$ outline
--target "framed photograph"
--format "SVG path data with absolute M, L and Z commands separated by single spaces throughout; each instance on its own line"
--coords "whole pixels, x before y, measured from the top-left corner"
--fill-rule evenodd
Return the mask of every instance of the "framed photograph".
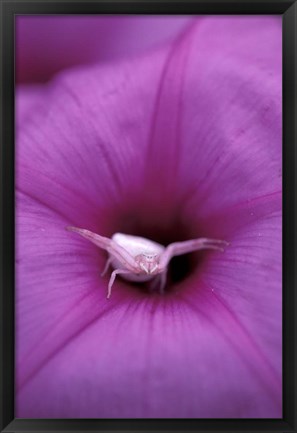
M 1 210 L 1 432 L 174 431 L 219 432 L 297 432 L 296 421 L 296 151 L 297 51 L 296 31 L 297 6 L 295 1 L 132 1 L 1 1 L 1 145 L 2 153 Z

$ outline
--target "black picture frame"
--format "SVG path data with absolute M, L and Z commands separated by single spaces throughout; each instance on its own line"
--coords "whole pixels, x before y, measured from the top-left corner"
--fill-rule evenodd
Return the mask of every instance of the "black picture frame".
M 296 287 L 297 249 L 297 234 L 296 230 L 297 206 L 296 186 L 297 168 L 297 108 L 297 2 L 290 0 L 191 0 L 186 1 L 178 0 L 123 1 L 77 0 L 40 0 L 22 1 L 0 0 L 1 62 L 1 78 L 0 82 L 1 100 L 0 132 L 1 136 L 1 232 L 0 236 L 1 242 L 0 256 L 1 260 L 0 361 L 0 431 L 5 432 L 56 432 L 117 431 L 158 431 L 241 432 L 297 432 L 297 341 L 296 337 L 297 321 Z M 207 419 L 113 419 L 62 419 L 14 419 L 14 412 L 14 215 L 15 211 L 14 196 L 14 19 L 17 14 L 104 14 L 135 14 L 281 14 L 283 19 L 283 212 L 283 380 L 283 419 Z

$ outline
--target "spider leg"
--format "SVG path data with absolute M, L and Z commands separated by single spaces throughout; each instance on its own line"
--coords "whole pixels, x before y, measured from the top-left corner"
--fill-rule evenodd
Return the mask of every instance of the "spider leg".
M 160 294 L 164 294 L 164 289 L 166 284 L 167 274 L 167 270 L 161 273 L 156 275 L 154 279 L 150 282 L 149 290 L 152 291 L 156 290 L 157 286 Z
M 106 262 L 105 266 L 101 274 L 101 277 L 103 277 L 106 273 L 108 269 L 112 262 L 112 258 L 110 257 L 109 257 Z
M 157 286 L 160 281 L 160 274 L 157 274 L 154 278 L 154 279 L 149 282 L 149 289 L 152 293 L 156 288 Z
M 160 275 L 160 286 L 159 288 L 160 294 L 164 294 L 165 284 L 166 286 L 167 274 L 168 268 L 166 268 Z
M 116 275 L 121 274 L 130 274 L 132 273 L 128 270 L 124 269 L 117 269 L 113 271 L 110 278 L 108 286 L 108 292 L 107 299 L 109 299 L 111 295 L 111 292 L 112 286 L 115 280 L 116 276 Z
M 211 249 L 215 250 L 224 251 L 224 246 L 228 246 L 230 244 L 225 241 L 206 238 L 197 238 L 199 239 L 187 240 L 189 241 L 179 242 L 173 243 L 167 246 L 165 250 L 160 259 L 160 269 L 166 269 L 172 257 L 185 254 L 196 251 L 204 249 Z
M 133 256 L 130 255 L 128 251 L 119 245 L 111 239 L 97 234 L 85 229 L 70 226 L 65 229 L 77 233 L 86 239 L 93 243 L 100 248 L 104 249 L 120 262 L 125 268 L 129 269 L 129 271 L 134 272 L 138 269 Z

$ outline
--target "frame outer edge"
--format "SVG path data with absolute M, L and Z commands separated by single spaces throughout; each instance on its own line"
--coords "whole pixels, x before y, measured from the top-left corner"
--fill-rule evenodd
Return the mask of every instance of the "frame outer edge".
M 284 146 L 283 161 L 283 172 L 284 188 L 283 203 L 286 210 L 283 220 L 283 244 L 285 248 L 283 256 L 283 276 L 284 280 L 283 301 L 283 313 L 286 309 L 286 321 L 283 320 L 283 376 L 284 380 L 283 399 L 286 404 L 284 408 L 284 418 L 289 423 L 292 432 L 296 432 L 297 422 L 297 377 L 296 373 L 297 355 L 296 333 L 297 325 L 296 315 L 297 311 L 297 297 L 296 293 L 297 285 L 297 232 L 296 228 L 297 208 L 297 123 L 297 84 L 297 3 L 296 2 L 286 11 L 283 17 L 284 30 L 283 35 L 283 135 Z
M 32 431 L 30 427 L 23 429 L 20 424 L 22 420 L 13 419 L 13 387 L 14 373 L 13 366 L 9 363 L 14 353 L 14 324 L 10 323 L 14 308 L 14 296 L 9 291 L 13 280 L 11 260 L 14 252 L 14 232 L 13 228 L 14 220 L 14 184 L 11 171 L 14 167 L 8 157 L 15 156 L 11 146 L 14 142 L 13 131 L 8 127 L 13 124 L 13 89 L 9 85 L 13 71 L 13 58 L 9 52 L 13 46 L 13 36 L 8 22 L 12 20 L 15 12 L 11 7 L 24 6 L 27 2 L 17 1 L 0 0 L 0 43 L 1 67 L 0 74 L 0 135 L 2 143 L 0 150 L 0 160 L 2 167 L 0 186 L 0 237 L 1 241 L 0 252 L 0 280 L 1 284 L 0 315 L 1 326 L 0 337 L 0 354 L 4 362 L 0 369 L 0 431 Z M 297 277 L 295 269 L 297 262 L 297 232 L 296 228 L 297 206 L 297 193 L 296 189 L 297 173 L 297 127 L 296 123 L 297 117 L 296 103 L 297 99 L 297 87 L 296 83 L 297 71 L 297 5 L 296 1 L 291 3 L 284 15 L 284 24 L 288 25 L 288 31 L 284 36 L 285 41 L 284 50 L 287 59 L 283 61 L 284 73 L 284 96 L 288 98 L 284 112 L 286 116 L 284 127 L 286 138 L 285 142 L 290 151 L 286 162 L 290 165 L 289 176 L 285 178 L 290 181 L 290 190 L 285 199 L 288 207 L 293 199 L 292 206 L 294 210 L 285 220 L 288 224 L 288 229 L 284 226 L 284 235 L 290 244 L 294 238 L 293 254 L 288 259 L 290 273 L 287 288 L 291 291 L 290 296 L 286 297 L 286 306 L 294 307 L 297 314 L 297 306 L 296 285 Z M 288 411 L 286 420 L 289 424 L 285 431 L 287 433 L 295 433 L 297 424 L 296 404 L 297 400 L 297 381 L 296 366 L 297 360 L 296 327 L 297 318 L 291 313 L 286 327 L 287 335 L 287 343 L 293 342 L 293 354 L 290 350 L 290 356 L 294 358 L 287 361 L 292 373 L 289 394 L 291 405 Z M 43 1 L 32 1 L 36 6 L 40 6 Z M 47 427 L 41 431 L 58 431 Z M 12 38 L 8 45 L 4 36 Z M 59 431 L 72 431 L 64 428 Z M 279 1 L 279 3 L 288 4 L 288 2 Z M 87 428 L 80 431 L 91 431 Z M 52 1 L 44 1 L 44 3 L 52 3 Z M 290 34 L 290 42 L 287 41 Z M 3 166 L 5 161 L 7 168 Z
M 13 73 L 13 30 L 10 26 L 10 21 L 13 17 L 8 0 L 0 0 L 0 16 L 1 60 L 0 64 L 1 78 L 0 88 L 1 92 L 1 121 L 0 126 L 1 148 L 1 167 L 0 204 L 1 208 L 0 219 L 1 227 L 0 272 L 1 289 L 0 293 L 1 299 L 0 320 L 1 324 L 0 345 L 1 353 L 0 384 L 0 430 L 14 419 L 14 289 L 14 175 L 14 130 L 13 126 L 14 112 L 14 87 L 12 83 Z

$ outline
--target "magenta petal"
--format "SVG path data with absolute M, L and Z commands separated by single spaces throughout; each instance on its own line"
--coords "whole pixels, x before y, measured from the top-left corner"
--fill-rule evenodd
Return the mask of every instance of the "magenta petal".
M 276 375 L 281 379 L 282 365 L 282 210 L 282 196 L 281 192 L 276 193 L 250 200 L 229 208 L 228 210 L 205 220 L 201 220 L 202 227 L 207 231 L 214 227 L 222 237 L 231 243 L 223 254 L 213 255 L 199 267 L 197 277 L 205 291 L 211 293 L 225 306 L 261 349 L 262 353 L 268 360 Z M 194 284 L 188 295 L 190 297 L 195 298 L 196 287 Z
M 17 127 L 21 127 L 22 125 L 26 125 L 30 118 L 30 114 L 37 109 L 39 104 L 43 104 L 42 97 L 44 94 L 43 85 L 20 85 L 16 87 L 15 93 L 16 115 Z
M 59 71 L 77 65 L 93 63 L 99 61 L 104 62 L 132 56 L 145 52 L 175 37 L 190 21 L 190 17 L 184 16 L 135 17 L 122 15 L 122 16 L 20 16 L 16 17 L 16 62 L 17 82 L 43 82 L 48 80 Z
M 17 289 L 16 293 L 17 303 L 17 372 L 18 386 L 22 387 L 42 366 L 46 362 L 69 341 L 79 335 L 83 330 L 110 310 L 114 308 L 116 302 L 123 299 L 124 290 L 115 292 L 111 301 L 106 303 L 107 287 L 107 278 L 103 279 L 100 275 L 106 260 L 106 255 L 92 245 L 82 243 L 66 231 L 67 220 L 41 204 L 22 194 L 18 194 L 17 200 L 18 222 L 17 251 Z
M 40 417 L 77 417 L 137 418 L 141 417 L 168 418 L 199 417 L 203 418 L 256 417 L 277 417 L 281 415 L 274 397 L 275 380 L 258 354 L 241 330 L 236 328 L 231 320 L 226 324 L 225 308 L 214 304 L 213 312 L 205 314 L 203 298 L 201 308 L 196 311 L 190 302 L 186 304 L 178 296 L 173 300 L 148 300 L 136 301 L 104 315 L 102 319 L 95 322 L 64 346 L 24 388 L 19 395 L 19 416 Z M 233 334 L 230 341 L 225 329 L 221 330 L 223 321 Z M 38 397 L 45 388 L 47 390 L 42 401 Z M 237 339 L 237 347 L 231 343 Z
M 281 19 L 272 17 L 215 17 L 202 20 L 191 38 L 191 53 L 185 77 L 183 101 L 183 116 L 181 122 L 183 126 L 183 143 L 179 166 L 180 192 L 181 199 L 189 214 L 209 216 L 218 210 L 254 197 L 281 190 L 282 130 L 281 116 L 282 102 L 281 88 L 282 80 L 281 76 L 282 56 Z
M 140 198 L 140 206 L 150 207 L 164 199 L 171 210 L 173 193 L 176 207 L 183 206 L 183 213 L 194 215 L 199 209 L 199 218 L 246 199 L 254 198 L 254 194 L 262 195 L 281 189 L 281 29 L 278 18 L 237 18 L 200 20 L 166 52 L 151 55 L 141 60 L 116 67 L 96 67 L 71 73 L 53 83 L 46 93 L 46 102 L 35 120 L 35 125 L 42 125 L 42 129 L 32 128 L 20 141 L 20 162 L 25 166 L 18 183 L 35 195 L 35 175 L 42 183 L 44 192 L 50 188 L 48 200 L 54 208 L 60 206 L 54 190 L 61 190 L 64 196 L 62 213 L 72 214 L 71 204 L 76 195 L 88 201 L 91 209 L 102 197 L 106 204 L 111 200 L 119 202 L 124 195 L 136 193 L 141 196 L 145 187 L 147 199 Z M 230 41 L 239 30 L 243 41 L 230 48 Z M 32 156 L 43 171 L 29 169 Z M 211 60 L 204 61 L 205 52 L 212 52 Z M 217 30 L 215 37 L 211 30 L 215 24 Z M 31 179 L 22 176 L 27 170 Z M 53 191 L 52 182 L 59 183 Z M 100 176 L 98 176 L 98 161 L 100 161 Z M 50 154 L 47 147 L 50 141 L 51 147 Z M 72 162 L 65 165 L 65 159 Z M 92 168 L 87 162 L 92 161 Z
M 68 219 L 68 224 L 81 225 L 82 221 L 89 221 L 92 213 L 94 222 L 108 205 L 122 202 L 122 198 L 135 191 L 142 190 L 142 182 L 145 162 L 143 156 L 150 127 L 150 119 L 153 108 L 155 91 L 147 87 L 148 81 L 154 90 L 157 84 L 164 59 L 163 55 L 159 53 L 137 62 L 133 62 L 114 67 L 93 67 L 86 70 L 78 70 L 60 77 L 49 86 L 44 88 L 43 103 L 30 119 L 30 124 L 19 133 L 17 161 L 18 165 L 17 185 L 21 190 L 38 200 L 44 202 Z
M 211 293 L 220 302 L 236 317 L 238 322 L 243 326 L 268 360 L 277 375 L 281 379 L 282 362 L 282 236 L 281 196 L 279 194 L 279 208 L 273 207 L 270 212 L 258 219 L 254 216 L 254 221 L 236 230 L 228 239 L 230 243 L 224 254 L 213 255 L 199 270 L 199 281 L 206 291 Z M 241 217 L 236 213 L 233 217 L 234 222 Z M 187 295 L 194 297 L 195 288 Z
M 30 199 L 20 197 L 19 239 L 18 250 L 27 252 L 18 265 L 18 282 L 27 282 L 18 293 L 18 361 L 17 368 L 19 383 L 17 413 L 19 417 L 95 417 L 244 417 L 281 417 L 281 405 L 279 400 L 281 393 L 281 333 L 280 252 L 280 239 L 274 236 L 279 232 L 280 218 L 275 213 L 233 236 L 231 245 L 224 255 L 214 254 L 198 272 L 170 297 L 129 296 L 129 286 L 119 280 L 110 301 L 105 300 L 107 281 L 100 278 L 99 269 L 103 267 L 103 257 L 92 244 L 84 244 L 72 238 L 61 228 L 65 222 L 49 211 L 38 206 Z M 268 280 L 266 271 L 268 266 L 270 271 Z M 42 235 L 42 247 L 39 241 Z

